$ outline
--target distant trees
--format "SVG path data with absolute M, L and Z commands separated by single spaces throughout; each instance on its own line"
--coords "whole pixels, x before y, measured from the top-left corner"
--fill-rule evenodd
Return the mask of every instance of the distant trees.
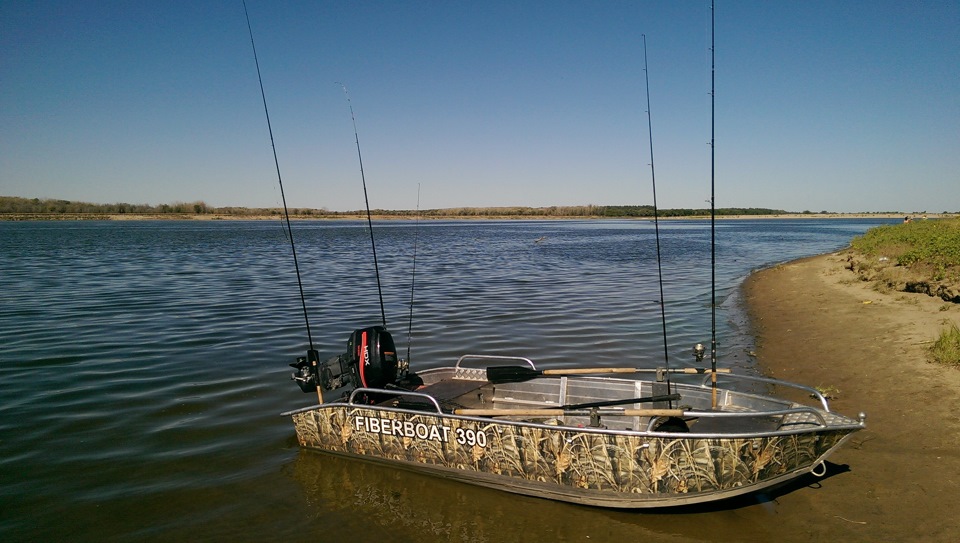
M 0 196 L 0 213 L 37 214 L 147 214 L 170 213 L 190 213 L 201 214 L 210 212 L 210 208 L 205 202 L 201 201 L 190 203 L 178 202 L 156 206 L 144 204 L 115 203 L 111 204 L 98 204 L 56 199 L 43 199 L 35 198 L 31 199 L 16 197 Z
M 33 215 L 54 214 L 94 214 L 103 215 L 126 214 L 166 214 L 195 215 L 211 214 L 244 217 L 283 215 L 283 208 L 213 207 L 203 201 L 166 203 L 155 206 L 129 203 L 99 204 L 62 200 L 0 196 L 0 214 L 29 214 Z M 625 206 L 602 206 L 593 204 L 576 206 L 525 207 L 521 206 L 499 207 L 468 207 L 422 210 L 372 210 L 370 214 L 381 217 L 413 218 L 418 216 L 428 218 L 531 218 L 535 217 L 556 218 L 596 218 L 600 217 L 619 218 L 654 218 L 654 207 L 649 205 Z M 290 208 L 290 215 L 308 218 L 330 218 L 366 216 L 366 210 L 358 210 L 339 212 L 324 209 Z M 787 211 L 763 208 L 722 208 L 715 210 L 718 216 L 790 215 Z M 685 217 L 710 216 L 710 209 L 658 209 L 658 217 Z
M 654 206 L 603 206 L 604 212 L 603 216 L 614 217 L 654 217 Z M 789 214 L 788 211 L 764 208 L 721 208 L 714 210 L 718 216 L 748 216 Z M 708 216 L 712 213 L 709 209 L 695 209 L 680 208 L 676 209 L 656 209 L 656 214 L 661 217 L 685 217 Z

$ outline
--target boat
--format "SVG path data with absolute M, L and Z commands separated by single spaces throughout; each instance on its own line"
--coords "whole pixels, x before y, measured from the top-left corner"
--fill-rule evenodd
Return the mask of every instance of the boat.
M 665 507 L 709 502 L 768 489 L 809 473 L 824 475 L 826 458 L 866 424 L 862 415 L 855 419 L 831 412 L 826 398 L 815 389 L 774 379 L 693 368 L 583 368 L 538 370 L 531 359 L 478 354 L 461 356 L 454 365 L 411 373 L 397 358 L 391 335 L 379 325 L 352 333 L 347 352 L 319 365 L 323 388 L 341 386 L 349 391 L 343 399 L 283 413 L 292 418 L 300 446 L 327 453 L 371 461 L 510 492 L 587 505 L 627 509 Z M 815 398 L 814 406 L 713 385 L 714 375 L 722 380 L 745 381 L 793 389 Z M 301 358 L 297 378 L 301 388 L 311 391 L 311 366 Z M 695 374 L 700 383 L 671 383 L 667 394 L 666 376 L 671 372 Z M 389 378 L 395 370 L 401 375 L 393 382 Z M 634 374 L 630 377 L 615 377 L 604 374 Z
M 299 443 L 304 449 L 382 464 L 518 494 L 592 506 L 628 509 L 661 508 L 705 503 L 763 491 L 808 474 L 823 476 L 827 471 L 826 460 L 856 432 L 866 427 L 863 413 L 854 419 L 831 411 L 826 397 L 814 388 L 764 377 L 741 375 L 716 366 L 715 316 L 710 367 L 571 367 L 539 369 L 531 358 L 469 353 L 448 364 L 412 372 L 409 361 L 399 358 L 393 337 L 383 324 L 352 331 L 344 352 L 322 360 L 311 344 L 306 356 L 296 360 L 292 377 L 303 392 L 317 394 L 319 403 L 281 414 L 292 419 Z M 698 344 L 693 351 L 696 362 L 702 364 L 706 349 Z M 792 400 L 771 395 L 773 390 L 791 395 Z

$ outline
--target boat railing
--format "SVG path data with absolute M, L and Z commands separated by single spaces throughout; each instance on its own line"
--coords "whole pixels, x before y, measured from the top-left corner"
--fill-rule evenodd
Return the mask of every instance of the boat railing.
M 528 365 L 531 369 L 536 370 L 534 362 L 528 358 L 524 357 L 500 355 L 465 354 L 458 358 L 457 362 L 454 369 L 457 378 L 481 381 L 487 381 L 486 367 L 489 366 L 489 362 L 503 362 L 515 363 L 520 362 Z M 469 365 L 461 365 L 466 361 L 474 361 L 487 362 L 487 364 Z
M 532 360 L 525 357 L 501 355 L 491 355 L 469 354 L 465 354 L 458 358 L 455 368 L 461 368 L 461 363 L 467 360 L 501 361 L 506 362 L 523 362 L 530 366 L 530 368 L 535 370 L 536 368 Z
M 718 374 L 718 377 L 727 378 L 733 378 L 765 383 L 783 387 L 796 389 L 807 393 L 819 401 L 826 412 L 830 412 L 828 401 L 824 395 L 817 389 L 800 384 L 771 378 L 740 374 L 727 373 L 723 374 Z M 706 375 L 703 379 L 701 386 L 706 387 L 710 386 L 711 375 Z
M 360 403 L 354 401 L 358 395 L 375 394 L 381 395 L 386 394 L 401 397 L 410 397 L 425 400 L 435 408 L 438 414 L 444 414 L 436 398 L 431 395 L 399 389 L 386 389 L 361 387 L 353 390 L 348 398 L 347 403 L 351 405 L 358 405 L 364 407 L 370 407 L 370 404 Z
M 779 410 L 743 411 L 696 411 L 688 410 L 683 412 L 683 417 L 730 419 L 763 418 L 780 418 L 779 426 L 781 427 L 787 424 L 812 424 L 824 428 L 829 425 L 822 413 L 814 407 L 803 407 Z M 653 432 L 655 427 L 659 422 L 657 418 L 653 418 L 648 422 L 647 432 Z M 799 420 L 798 414 L 812 417 L 816 421 L 807 419 Z M 789 423 L 787 417 L 792 417 L 797 420 Z

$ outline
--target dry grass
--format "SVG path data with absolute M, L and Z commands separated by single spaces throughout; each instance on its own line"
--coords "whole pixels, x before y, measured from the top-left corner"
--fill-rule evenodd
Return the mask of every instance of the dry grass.
M 951 324 L 950 326 L 942 331 L 939 337 L 930 348 L 931 354 L 935 362 L 946 365 L 960 367 L 960 329 L 955 324 Z

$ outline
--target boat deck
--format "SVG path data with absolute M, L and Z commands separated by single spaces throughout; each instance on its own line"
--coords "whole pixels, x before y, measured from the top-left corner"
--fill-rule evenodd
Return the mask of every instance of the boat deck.
M 667 394 L 666 384 L 655 381 L 605 377 L 546 377 L 517 382 L 494 384 L 471 372 L 440 370 L 422 373 L 423 383 L 409 396 L 395 396 L 384 400 L 380 405 L 406 409 L 472 416 L 495 417 L 500 420 L 574 427 L 588 427 L 632 431 L 675 431 L 656 428 L 665 421 L 684 422 L 677 431 L 706 435 L 743 435 L 818 428 L 851 422 L 843 416 L 783 400 L 761 397 L 724 388 L 717 391 L 717 405 L 713 406 L 712 391 L 708 386 L 674 383 L 669 392 L 679 395 L 679 400 L 650 402 L 649 397 Z M 619 403 L 598 409 L 570 406 L 611 401 Z M 646 414 L 651 409 L 669 409 L 680 415 Z M 483 410 L 483 415 L 470 411 Z
M 496 387 L 493 402 L 496 407 L 504 409 L 523 408 L 538 408 L 550 409 L 572 404 L 647 397 L 666 393 L 666 389 L 658 390 L 658 383 L 646 381 L 631 381 L 621 382 L 604 378 L 588 379 L 556 378 L 552 383 L 547 380 L 541 380 L 537 383 L 513 383 Z M 747 433 L 776 431 L 781 425 L 781 417 L 681 417 L 691 432 L 702 433 Z M 716 408 L 712 408 L 709 390 L 687 390 L 674 388 L 681 392 L 679 400 L 673 402 L 625 403 L 619 407 L 627 409 L 666 408 L 696 409 L 721 413 L 745 413 L 751 410 L 729 403 L 720 403 Z M 600 417 L 599 424 L 606 428 L 620 430 L 639 430 L 648 429 L 652 423 L 663 422 L 664 417 L 652 416 L 623 416 L 608 412 Z M 552 423 L 569 426 L 589 426 L 597 424 L 587 415 L 566 414 L 556 417 L 549 417 Z M 532 422 L 542 422 L 544 417 L 526 417 L 514 417 Z
M 494 385 L 484 382 L 472 380 L 449 379 L 435 382 L 418 388 L 415 392 L 434 398 L 444 413 L 452 413 L 455 409 L 492 407 L 491 400 L 494 395 Z M 393 404 L 397 407 L 419 410 L 435 410 L 433 404 L 425 399 L 400 397 L 402 398 L 387 400 L 384 404 Z

